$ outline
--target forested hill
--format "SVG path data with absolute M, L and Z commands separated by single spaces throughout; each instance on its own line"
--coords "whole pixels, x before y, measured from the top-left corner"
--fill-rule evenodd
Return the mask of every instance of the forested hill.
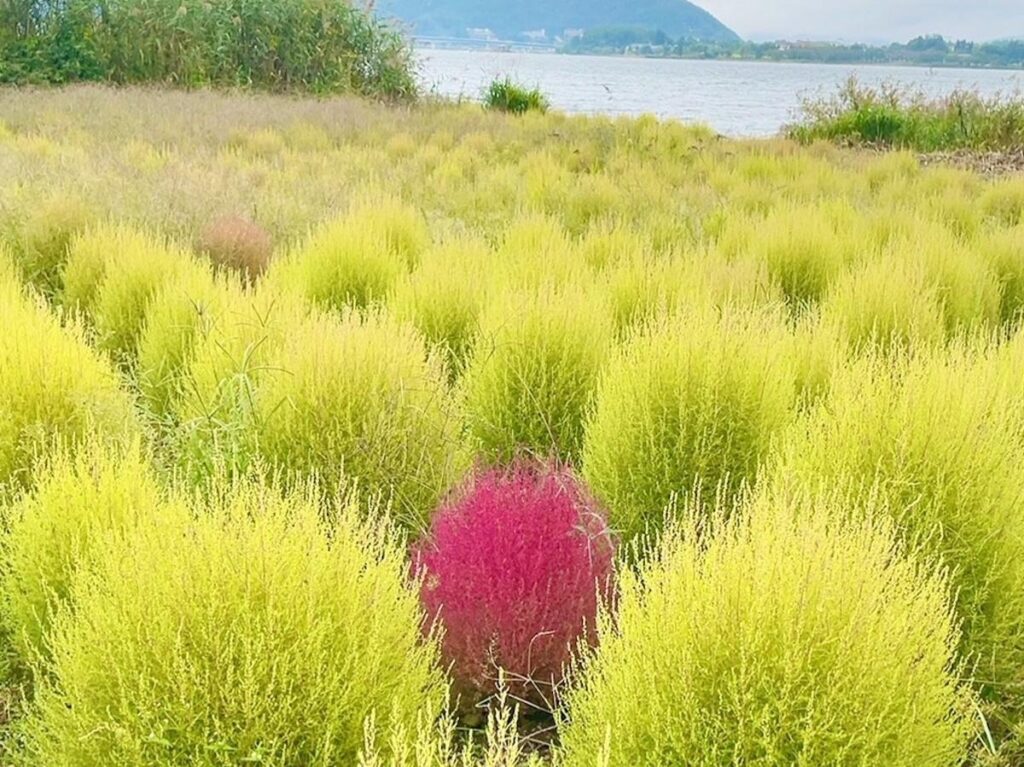
M 380 16 L 397 18 L 406 23 L 416 36 L 479 37 L 489 35 L 506 40 L 562 41 L 582 30 L 613 27 L 630 27 L 660 31 L 674 39 L 682 38 L 724 42 L 739 40 L 738 36 L 708 12 L 685 0 L 527 0 L 378 0 L 376 7 Z

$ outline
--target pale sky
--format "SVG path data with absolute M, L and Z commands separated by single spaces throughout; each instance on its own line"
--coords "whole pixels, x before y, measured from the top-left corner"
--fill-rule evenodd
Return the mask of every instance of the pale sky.
M 936 33 L 955 39 L 963 38 L 979 41 L 1010 37 L 1024 38 L 1024 0 L 695 0 L 696 4 L 705 8 L 745 38 L 760 40 L 777 38 L 877 42 L 904 41 L 918 35 Z

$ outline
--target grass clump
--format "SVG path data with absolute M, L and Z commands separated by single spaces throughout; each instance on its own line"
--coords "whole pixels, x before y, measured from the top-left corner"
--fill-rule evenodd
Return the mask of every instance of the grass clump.
M 194 348 L 201 340 L 215 333 L 218 323 L 222 322 L 229 306 L 239 304 L 245 299 L 241 288 L 228 279 L 216 277 L 200 269 L 190 269 L 165 283 L 153 296 L 146 309 L 144 326 L 138 336 L 136 380 L 149 413 L 161 423 L 172 415 L 175 404 L 182 395 L 182 378 Z
M 268 362 L 269 369 L 255 393 L 259 452 L 270 465 L 288 474 L 314 475 L 333 493 L 344 481 L 356 482 L 362 498 L 383 497 L 392 503 L 394 514 L 410 531 L 425 527 L 427 516 L 454 478 L 461 457 L 459 423 L 437 358 L 427 354 L 421 337 L 412 329 L 377 316 L 363 317 L 351 314 L 340 320 L 318 315 L 288 330 L 286 342 Z
M 38 302 L 24 294 L 11 278 L 0 275 L 0 326 L 5 330 L 0 336 L 0 497 L 31 485 L 38 461 L 60 443 L 71 449 L 93 439 L 116 442 L 136 434 L 138 427 L 130 398 L 121 389 L 115 372 L 86 342 L 80 328 L 74 324 L 63 326 Z
M 848 487 L 857 499 L 879 498 L 911 545 L 920 546 L 951 570 L 959 619 L 963 626 L 963 652 L 976 667 L 973 673 L 990 704 L 990 726 L 997 739 L 1018 715 L 1024 697 L 1024 523 L 1021 469 L 1024 463 L 1019 437 L 1020 419 L 1015 405 L 975 374 L 972 356 L 962 350 L 921 356 L 917 361 L 886 364 L 870 357 L 833 379 L 831 394 L 808 422 L 797 426 L 784 445 L 770 475 L 775 487 L 794 487 L 801 492 L 830 487 Z
M 114 449 L 95 442 L 73 456 L 58 453 L 39 474 L 40 478 L 31 494 L 19 500 L 7 513 L 8 532 L 2 548 L 2 589 L 5 624 L 20 666 L 40 672 L 49 661 L 49 632 L 56 615 L 70 607 L 72 585 L 76 571 L 96 565 L 107 536 L 125 536 L 139 523 L 160 513 L 163 500 L 154 475 L 138 444 Z
M 598 377 L 612 340 L 612 326 L 601 305 L 579 292 L 544 288 L 531 292 L 509 292 L 489 306 L 474 353 L 462 380 L 467 422 L 474 452 L 491 462 L 506 462 L 523 453 L 541 457 L 555 456 L 567 462 L 577 459 L 582 448 L 585 416 L 592 401 Z
M 333 507 L 326 520 L 318 499 L 306 493 L 282 497 L 272 490 L 246 482 L 197 507 L 191 521 L 144 525 L 125 539 L 111 541 L 99 566 L 77 579 L 74 591 L 76 611 L 57 616 L 53 634 L 53 681 L 42 686 L 25 729 L 27 758 L 37 764 L 89 767 L 112 764 L 219 765 L 260 762 L 278 765 L 355 764 L 364 740 L 364 722 L 371 714 L 381 728 L 415 733 L 418 719 L 435 720 L 446 693 L 433 641 L 423 641 L 416 593 L 407 586 L 404 551 L 383 527 L 365 527 L 357 520 L 368 515 L 347 505 Z
M 951 615 L 948 584 L 934 565 L 907 560 L 886 525 L 846 519 L 846 499 L 840 497 L 808 507 L 760 502 L 708 535 L 687 527 L 668 535 L 641 575 L 624 572 L 616 619 L 605 618 L 600 627 L 600 647 L 582 670 L 568 697 L 568 721 L 561 730 L 565 766 L 604 765 L 809 765 L 884 764 L 905 767 L 956 767 L 963 764 L 973 730 L 967 718 L 971 699 L 958 682 L 957 629 Z
M 488 86 L 483 96 L 483 103 L 489 109 L 520 115 L 532 111 L 543 113 L 548 111 L 550 104 L 547 98 L 538 87 L 530 88 L 516 83 L 508 76 L 502 79 L 495 79 Z
M 608 505 L 612 525 L 627 541 L 646 531 L 660 529 L 666 508 L 676 496 L 724 491 L 729 496 L 756 477 L 773 438 L 794 418 L 797 401 L 797 375 L 790 336 L 776 317 L 761 313 L 733 312 L 719 317 L 711 313 L 684 314 L 661 320 L 636 336 L 613 358 L 599 384 L 595 406 L 587 425 L 582 471 L 597 495 Z
M 228 289 L 210 304 L 210 316 L 201 318 L 190 338 L 184 338 L 173 326 L 166 329 L 165 361 L 171 363 L 177 350 L 183 350 L 184 365 L 167 380 L 171 405 L 163 420 L 170 427 L 163 459 L 182 481 L 190 485 L 205 486 L 215 477 L 245 475 L 251 472 L 258 457 L 259 392 L 267 377 L 279 370 L 275 361 L 293 328 L 302 324 L 310 314 L 309 307 L 300 299 L 270 291 L 246 292 Z M 143 382 L 148 378 L 150 369 L 144 369 Z M 158 363 L 162 356 L 158 348 L 155 358 Z
M 987 98 L 973 91 L 959 89 L 942 98 L 930 99 L 920 92 L 914 92 L 895 84 L 887 84 L 878 89 L 863 85 L 851 77 L 832 96 L 805 100 L 800 121 L 787 129 L 790 136 L 805 143 L 821 139 L 917 150 L 927 152 L 963 149 L 980 150 L 1012 150 L 1024 143 L 1024 101 L 1020 94 Z

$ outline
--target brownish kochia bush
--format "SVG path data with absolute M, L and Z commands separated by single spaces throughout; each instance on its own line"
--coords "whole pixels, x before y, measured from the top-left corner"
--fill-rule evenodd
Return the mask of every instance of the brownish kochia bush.
M 249 281 L 255 281 L 268 267 L 273 254 L 273 240 L 269 232 L 262 226 L 246 218 L 235 215 L 228 215 L 215 219 L 201 233 L 196 244 L 197 250 L 208 258 L 215 266 L 236 271 Z

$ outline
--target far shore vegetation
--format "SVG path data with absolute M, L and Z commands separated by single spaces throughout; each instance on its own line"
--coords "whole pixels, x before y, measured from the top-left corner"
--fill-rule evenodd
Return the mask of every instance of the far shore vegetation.
M 924 94 L 893 83 L 874 88 L 863 85 L 855 78 L 851 78 L 832 95 L 804 100 L 798 122 L 786 128 L 788 136 L 804 143 L 820 140 L 879 148 L 909 149 L 924 152 L 938 152 L 964 150 L 987 152 L 1019 152 L 1024 143 L 1024 94 L 1017 92 L 986 97 L 975 91 L 960 89 L 939 98 L 929 98 Z
M 880 64 L 943 67 L 1024 69 L 1024 39 L 1011 39 L 988 42 L 973 42 L 965 40 L 949 40 L 939 35 L 920 36 L 905 43 L 893 43 L 889 45 L 849 44 L 807 41 L 772 41 L 768 42 L 734 41 L 718 42 L 683 38 L 675 39 L 658 30 L 626 27 L 589 30 L 564 44 L 560 50 L 569 53 L 614 55 L 619 54 L 689 59 L 770 61 L 836 64 Z

